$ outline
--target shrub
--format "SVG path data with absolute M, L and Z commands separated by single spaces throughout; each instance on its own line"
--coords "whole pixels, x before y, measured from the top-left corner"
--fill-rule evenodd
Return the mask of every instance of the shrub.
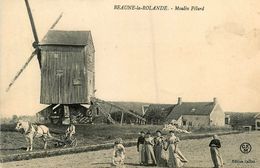
M 15 130 L 16 124 L 14 123 L 12 124 L 1 124 L 0 127 L 0 131 L 4 131 L 13 132 L 17 131 Z
M 229 126 L 192 126 L 194 127 L 189 127 L 189 129 L 193 132 L 198 133 L 202 132 L 205 133 L 214 131 L 215 132 L 219 132 L 230 131 L 233 129 Z

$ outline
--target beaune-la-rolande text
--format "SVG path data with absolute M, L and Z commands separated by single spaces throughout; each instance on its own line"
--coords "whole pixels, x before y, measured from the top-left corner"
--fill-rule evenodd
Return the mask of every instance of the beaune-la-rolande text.
M 139 5 L 141 6 L 137 5 L 114 5 L 114 9 L 119 10 L 168 10 L 168 6 L 158 6 L 154 5 L 156 6 L 150 5 Z

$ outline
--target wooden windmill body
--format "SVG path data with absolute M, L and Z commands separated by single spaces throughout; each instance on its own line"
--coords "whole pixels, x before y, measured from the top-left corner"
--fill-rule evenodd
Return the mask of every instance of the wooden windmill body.
M 61 120 L 63 124 L 67 124 L 71 122 L 70 113 L 72 109 L 79 113 L 82 108 L 81 104 L 90 104 L 91 97 L 94 97 L 95 83 L 94 60 L 94 47 L 90 31 L 71 31 L 49 30 L 47 34 L 40 44 L 41 56 L 41 89 L 40 104 L 61 105 L 57 107 L 63 108 L 60 112 Z M 81 112 L 84 114 L 87 112 Z M 49 111 L 50 114 L 53 113 Z
M 95 77 L 94 66 L 94 52 L 95 52 L 90 31 L 66 31 L 50 30 L 40 44 L 41 52 L 41 93 L 40 102 L 43 104 L 64 104 L 68 105 L 73 104 L 90 104 L 90 98 L 94 96 Z

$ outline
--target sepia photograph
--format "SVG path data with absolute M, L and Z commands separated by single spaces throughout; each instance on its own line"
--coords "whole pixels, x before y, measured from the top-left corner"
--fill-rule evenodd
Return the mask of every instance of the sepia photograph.
M 182 168 L 260 168 L 260 163 L 260 29 L 260 2 L 256 0 L 245 1 L 241 0 L 143 0 L 139 1 L 125 0 L 4 0 L 0 1 L 0 167 L 5 168 L 148 168 L 156 167 Z

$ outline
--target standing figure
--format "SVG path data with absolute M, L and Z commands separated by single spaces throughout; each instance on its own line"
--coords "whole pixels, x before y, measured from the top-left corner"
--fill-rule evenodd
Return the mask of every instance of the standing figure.
M 145 162 L 145 148 L 144 144 L 145 140 L 145 134 L 142 130 L 140 133 L 141 135 L 142 136 L 138 137 L 137 146 L 137 150 L 139 153 L 139 159 L 140 165 L 144 164 Z
M 166 152 L 167 151 L 163 150 L 165 144 L 165 140 L 163 136 L 161 135 L 161 131 L 157 130 L 156 133 L 156 137 L 154 139 L 154 151 L 157 164 L 158 167 L 165 167 L 167 164 Z
M 217 135 L 214 135 L 213 137 L 213 141 L 212 139 L 209 145 L 210 149 L 210 150 L 212 161 L 214 165 L 214 168 L 219 168 L 223 167 L 223 161 L 219 151 L 219 149 L 221 146 L 220 140 L 218 139 Z
M 65 133 L 66 139 L 68 140 L 72 140 L 72 136 L 76 133 L 75 126 L 71 123 L 67 129 Z
M 158 164 L 156 163 L 156 159 L 154 153 L 154 148 L 153 150 L 154 144 L 154 140 L 152 136 L 151 138 L 151 133 L 148 131 L 145 136 L 145 143 L 144 141 L 145 147 L 145 164 L 148 165 L 154 165 Z
M 184 164 L 184 163 L 188 162 L 186 158 L 183 155 L 179 149 L 178 146 L 179 141 L 180 141 L 178 137 L 176 137 L 173 131 L 171 131 L 169 132 L 170 136 L 167 141 L 167 147 L 164 149 L 167 150 L 168 148 L 169 154 L 168 166 L 171 168 L 178 168 L 183 166 Z
M 120 138 L 119 138 L 115 141 L 114 146 L 113 155 L 112 159 L 112 163 L 113 165 L 121 168 L 122 167 L 124 167 L 125 151 L 125 149 L 122 143 L 122 139 Z

